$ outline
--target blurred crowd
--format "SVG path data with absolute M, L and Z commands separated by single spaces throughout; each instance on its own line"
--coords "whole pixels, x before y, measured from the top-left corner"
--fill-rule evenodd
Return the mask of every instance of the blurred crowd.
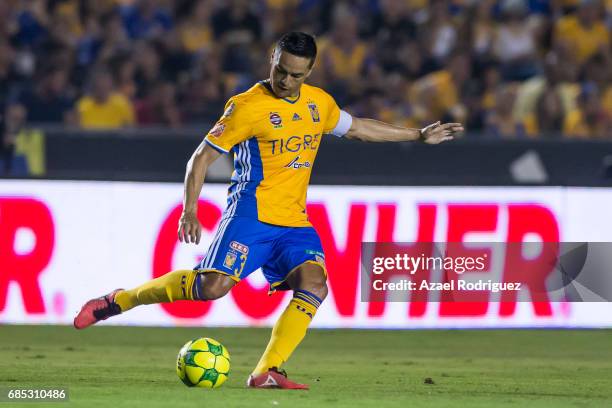
M 271 47 L 283 32 L 297 30 L 316 34 L 319 48 L 318 62 L 309 82 L 331 92 L 341 107 L 355 115 L 374 118 L 416 128 L 438 120 L 463 122 L 469 130 L 481 130 L 486 138 L 612 138 L 612 49 L 609 38 L 612 25 L 612 0 L 360 0 L 356 1 L 302 0 L 0 0 L 0 103 L 1 123 L 6 145 L 14 132 L 28 124 L 62 124 L 90 129 L 155 126 L 206 126 L 217 119 L 227 98 L 268 77 Z

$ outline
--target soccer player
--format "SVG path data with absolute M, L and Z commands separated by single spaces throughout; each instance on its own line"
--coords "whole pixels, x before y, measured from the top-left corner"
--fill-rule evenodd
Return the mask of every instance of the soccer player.
M 312 319 L 328 293 L 324 255 L 318 235 L 310 223 L 306 211 L 306 192 L 315 157 L 324 134 L 371 142 L 418 141 L 434 144 L 453 139 L 454 134 L 463 130 L 461 124 L 437 122 L 422 129 L 408 129 L 369 119 L 356 118 L 339 108 L 332 97 L 321 89 L 305 84 L 314 66 L 317 50 L 314 38 L 300 31 L 284 34 L 278 42 L 271 57 L 270 78 L 256 84 L 246 92 L 230 98 L 221 117 L 194 152 L 187 165 L 184 186 L 183 212 L 179 222 L 178 235 L 181 242 L 198 244 L 202 235 L 197 215 L 197 204 L 208 167 L 221 155 L 233 152 L 235 169 L 228 192 L 227 206 L 217 231 L 205 257 L 194 269 L 173 271 L 130 290 L 117 289 L 102 297 L 88 301 L 74 320 L 75 328 L 81 329 L 140 305 L 188 299 L 202 301 L 218 299 L 255 270 L 261 268 L 272 290 L 293 290 L 293 298 L 274 326 L 267 348 L 247 381 L 248 387 L 263 388 L 308 389 L 308 385 L 292 382 L 281 368 L 302 340 Z

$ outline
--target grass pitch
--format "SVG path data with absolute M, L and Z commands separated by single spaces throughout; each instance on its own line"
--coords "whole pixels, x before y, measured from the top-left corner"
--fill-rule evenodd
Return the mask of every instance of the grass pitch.
M 547 330 L 525 331 L 376 331 L 312 330 L 285 368 L 295 380 L 310 383 L 311 391 L 251 390 L 244 388 L 247 375 L 258 359 L 268 340 L 269 329 L 94 327 L 81 332 L 68 327 L 38 326 L 0 326 L 0 388 L 68 387 L 70 402 L 38 403 L 0 403 L 0 408 L 5 406 L 96 407 L 300 407 L 549 407 L 612 407 L 612 331 L 557 331 Z M 213 337 L 228 347 L 233 362 L 229 381 L 217 390 L 186 388 L 175 374 L 175 355 L 187 340 L 201 336 Z

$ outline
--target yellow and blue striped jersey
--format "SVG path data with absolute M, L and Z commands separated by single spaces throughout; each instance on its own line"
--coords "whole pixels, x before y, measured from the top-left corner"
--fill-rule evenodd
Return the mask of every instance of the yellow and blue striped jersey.
M 233 152 L 235 169 L 232 175 L 225 217 L 240 216 L 256 217 L 259 221 L 276 225 L 295 227 L 310 226 L 306 212 L 306 192 L 315 158 L 324 133 L 342 136 L 348 132 L 353 118 L 347 113 L 340 110 L 333 98 L 322 89 L 304 84 L 298 96 L 292 99 L 276 97 L 267 82 L 261 81 L 245 92 L 232 97 L 227 103 L 223 115 L 207 135 L 205 141 L 221 153 Z

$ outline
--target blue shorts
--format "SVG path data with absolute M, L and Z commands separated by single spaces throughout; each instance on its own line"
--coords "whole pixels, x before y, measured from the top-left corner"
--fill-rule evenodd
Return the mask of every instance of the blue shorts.
M 319 237 L 314 228 L 310 227 L 290 227 L 280 226 L 263 223 L 254 218 L 237 216 L 222 219 L 214 238 L 205 257 L 194 269 L 203 272 L 216 272 L 227 275 L 237 282 L 245 278 L 257 269 L 261 268 L 266 279 L 269 283 L 272 290 L 286 290 L 290 288 L 284 283 L 289 273 L 299 266 L 305 263 L 313 263 L 321 266 L 326 274 L 324 255 Z

